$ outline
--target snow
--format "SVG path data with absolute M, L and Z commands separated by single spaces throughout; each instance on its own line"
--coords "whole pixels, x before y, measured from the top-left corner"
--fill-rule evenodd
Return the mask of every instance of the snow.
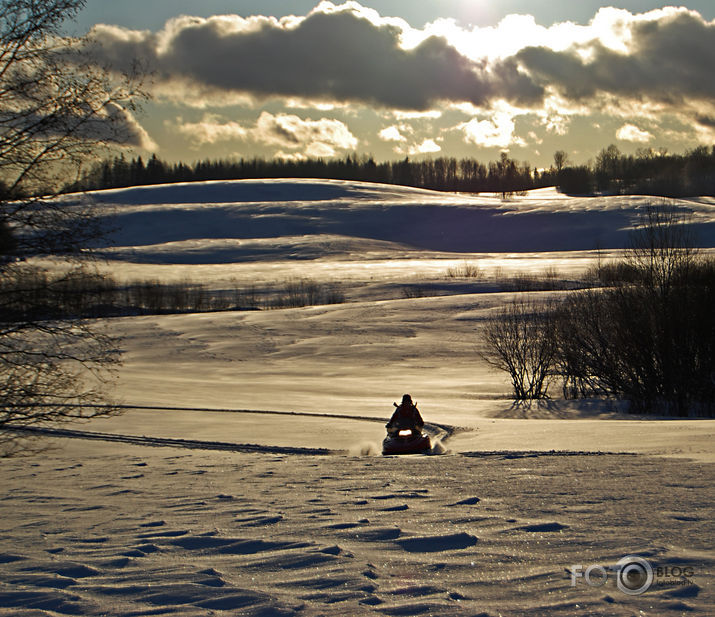
M 645 456 L 516 454 L 395 458 L 227 452 L 133 446 L 65 439 L 39 458 L 3 461 L 4 493 L 0 508 L 0 615 L 297 615 L 558 615 L 709 615 L 713 606 L 712 502 L 713 466 Z M 570 568 L 595 564 L 610 568 L 623 556 L 636 554 L 658 567 L 693 568 L 680 586 L 656 586 L 641 596 L 627 596 L 616 587 L 614 573 L 603 587 L 590 587 L 581 579 L 571 586 Z
M 528 408 L 513 406 L 506 377 L 480 360 L 482 320 L 514 295 L 492 289 L 497 272 L 542 272 L 550 266 L 567 275 L 584 270 L 598 255 L 616 255 L 648 197 L 569 198 L 546 188 L 505 202 L 494 196 L 469 196 L 343 181 L 265 180 L 140 187 L 94 193 L 98 210 L 117 227 L 111 242 L 99 247 L 109 259 L 103 267 L 119 279 L 196 280 L 212 286 L 263 284 L 299 277 L 344 284 L 349 303 L 292 309 L 132 317 L 107 320 L 108 329 L 123 336 L 124 363 L 117 378 L 116 396 L 127 408 L 121 415 L 65 427 L 70 433 L 47 435 L 38 442 L 51 448 L 29 458 L 0 460 L 4 480 L 0 505 L 0 615 L 380 615 L 712 615 L 714 421 L 633 417 L 612 402 L 555 400 Z M 614 573 L 602 588 L 571 581 L 571 565 L 614 565 L 622 556 L 636 554 L 658 567 L 694 568 L 677 586 L 655 585 L 643 595 L 630 596 L 617 589 Z M 393 402 L 410 392 L 446 456 L 380 457 L 379 450 Z M 715 201 L 706 198 L 673 202 L 691 213 L 703 247 L 715 248 Z M 480 282 L 447 280 L 446 270 L 468 260 L 486 273 Z M 451 296 L 404 298 L 400 291 L 407 285 L 449 289 Z
M 660 198 L 620 196 L 588 198 L 567 197 L 551 189 L 540 189 L 505 201 L 493 195 L 465 195 L 394 186 L 345 181 L 287 179 L 207 182 L 97 191 L 92 196 L 110 227 L 118 230 L 98 247 L 114 260 L 153 266 L 164 275 L 163 264 L 179 265 L 184 278 L 193 270 L 205 276 L 208 263 L 227 278 L 247 273 L 254 278 L 263 267 L 289 268 L 289 274 L 341 262 L 340 276 L 362 271 L 374 261 L 381 270 L 394 259 L 407 271 L 418 261 L 417 273 L 438 262 L 443 269 L 462 258 L 516 260 L 530 257 L 526 253 L 549 253 L 553 264 L 583 257 L 572 252 L 621 250 L 627 243 L 629 231 L 646 205 L 663 202 Z M 692 224 L 703 246 L 715 247 L 715 199 L 709 198 L 671 200 L 672 206 L 692 214 Z M 70 195 L 64 198 L 69 204 L 87 198 Z M 521 270 L 525 264 L 518 261 L 512 266 Z

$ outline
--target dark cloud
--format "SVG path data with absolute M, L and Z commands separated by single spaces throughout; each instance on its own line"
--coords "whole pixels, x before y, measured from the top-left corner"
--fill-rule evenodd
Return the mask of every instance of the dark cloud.
M 569 98 L 582 99 L 603 92 L 630 98 L 644 98 L 667 103 L 676 104 L 686 99 L 714 100 L 715 96 L 715 80 L 712 75 L 715 64 L 715 24 L 707 23 L 697 13 L 682 10 L 665 14 L 658 19 L 630 21 L 627 26 L 632 36 L 629 53 L 621 53 L 608 48 L 598 41 L 560 52 L 542 47 L 525 48 L 516 54 L 516 59 L 540 84 L 553 86 Z M 587 60 L 578 54 L 588 51 Z
M 412 49 L 402 49 L 400 25 L 368 18 L 355 3 L 336 8 L 314 11 L 304 18 L 278 20 L 266 17 L 217 16 L 210 18 L 181 17 L 167 23 L 162 32 L 130 31 L 113 26 L 97 26 L 93 32 L 99 47 L 92 52 L 101 63 L 128 71 L 137 57 L 153 69 L 158 90 L 180 101 L 209 104 L 232 100 L 231 95 L 245 93 L 260 97 L 279 96 L 331 101 L 362 102 L 396 109 L 426 110 L 440 101 L 469 102 L 481 107 L 501 98 L 527 107 L 541 104 L 546 87 L 553 87 L 570 100 L 583 101 L 605 92 L 626 99 L 652 100 L 676 106 L 691 100 L 715 101 L 715 23 L 706 22 L 699 14 L 685 9 L 668 9 L 638 16 L 620 12 L 607 35 L 627 42 L 628 51 L 617 51 L 600 42 L 598 28 L 592 30 L 594 38 L 558 52 L 549 47 L 528 47 L 496 63 L 478 62 L 463 55 L 444 38 L 431 36 Z
M 132 114 L 116 103 L 109 103 L 97 110 L 92 110 L 87 104 L 71 109 L 40 110 L 35 113 L 29 112 L 23 113 L 0 111 L 0 125 L 21 132 L 41 141 L 46 140 L 51 143 L 60 140 L 86 140 L 103 143 L 145 148 L 155 147 L 154 143 Z
M 209 91 L 222 92 L 245 92 L 260 96 L 280 95 L 343 101 L 360 101 L 393 108 L 423 110 L 440 100 L 485 104 L 497 97 L 524 103 L 539 101 L 544 91 L 519 70 L 515 61 L 503 62 L 490 69 L 463 56 L 443 38 L 429 37 L 413 49 L 405 50 L 400 45 L 401 30 L 395 25 L 373 23 L 351 8 L 338 11 L 314 12 L 295 25 L 265 18 L 243 19 L 227 17 L 206 19 L 184 18 L 168 24 L 163 33 L 131 32 L 108 26 L 97 27 L 94 32 L 102 47 L 95 52 L 105 62 L 120 68 L 133 58 L 143 58 L 156 72 L 156 79 L 163 82 L 179 79 Z
M 711 116 L 702 114 L 698 114 L 695 118 L 696 122 L 702 126 L 713 128 L 715 128 L 715 116 Z

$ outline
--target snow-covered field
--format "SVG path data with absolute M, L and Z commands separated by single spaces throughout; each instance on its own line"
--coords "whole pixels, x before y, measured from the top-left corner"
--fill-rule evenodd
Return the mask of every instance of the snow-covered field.
M 132 317 L 107 320 L 109 328 L 123 336 L 124 361 L 117 384 L 117 398 L 129 408 L 121 415 L 71 427 L 73 434 L 44 438 L 54 448 L 35 457 L 2 461 L 3 486 L 0 507 L 0 615 L 708 615 L 714 612 L 712 518 L 715 421 L 636 418 L 600 401 L 554 402 L 529 409 L 512 406 L 506 376 L 492 371 L 479 357 L 481 320 L 514 294 L 499 289 L 498 278 L 517 272 L 543 273 L 549 267 L 568 279 L 623 247 L 639 211 L 650 199 L 639 197 L 569 198 L 547 189 L 505 202 L 495 197 L 455 195 L 398 187 L 335 181 L 282 180 L 205 183 L 104 191 L 93 196 L 116 232 L 101 249 L 109 259 L 105 266 L 117 279 L 195 280 L 211 287 L 269 285 L 295 277 L 342 284 L 348 303 L 291 309 Z M 448 455 L 386 459 L 377 455 L 392 403 L 409 391 Z M 571 566 L 614 565 L 625 555 L 643 556 L 655 569 L 654 583 L 645 594 L 631 596 L 618 589 L 612 571 L 603 586 L 572 585 Z M 689 211 L 703 247 L 715 248 L 715 199 L 675 201 Z M 446 272 L 467 262 L 482 268 L 480 279 L 451 279 Z M 403 290 L 418 287 L 426 297 L 407 297 Z
M 16 616 L 57 615 L 297 615 L 579 615 L 710 615 L 713 607 L 712 466 L 673 459 L 622 455 L 538 455 L 443 456 L 400 458 L 233 453 L 64 440 L 56 450 L 37 458 L 3 462 L 3 499 L 0 505 L 0 614 Z M 641 596 L 628 596 L 617 588 L 613 572 L 602 587 L 588 587 L 581 578 L 571 587 L 570 567 L 612 566 L 629 553 L 644 557 L 655 567 L 693 568 L 690 585 L 656 586 Z

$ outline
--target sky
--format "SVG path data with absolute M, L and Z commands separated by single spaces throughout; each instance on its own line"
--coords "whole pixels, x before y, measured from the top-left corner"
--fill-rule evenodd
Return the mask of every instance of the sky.
M 205 0 L 200 3 L 187 0 L 89 0 L 68 31 L 87 34 L 99 44 L 94 53 L 103 65 L 122 71 L 138 60 L 151 71 L 151 100 L 131 118 L 131 144 L 138 155 L 154 153 L 169 161 L 262 156 L 292 159 L 370 154 L 378 160 L 448 156 L 494 160 L 503 152 L 537 167 L 549 167 L 556 149 L 565 151 L 571 164 L 586 163 L 611 143 L 627 154 L 642 149 L 675 152 L 715 143 L 715 4 L 710 0 L 691 0 L 678 7 L 642 1 L 607 4 L 592 1 L 516 0 L 367 0 L 353 1 Z

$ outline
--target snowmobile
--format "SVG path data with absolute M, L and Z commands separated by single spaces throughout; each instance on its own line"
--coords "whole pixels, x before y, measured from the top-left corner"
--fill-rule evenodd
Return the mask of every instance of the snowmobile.
M 431 449 L 430 437 L 416 429 L 388 429 L 388 434 L 383 441 L 382 448 L 383 455 L 415 454 L 420 453 L 428 453 Z

